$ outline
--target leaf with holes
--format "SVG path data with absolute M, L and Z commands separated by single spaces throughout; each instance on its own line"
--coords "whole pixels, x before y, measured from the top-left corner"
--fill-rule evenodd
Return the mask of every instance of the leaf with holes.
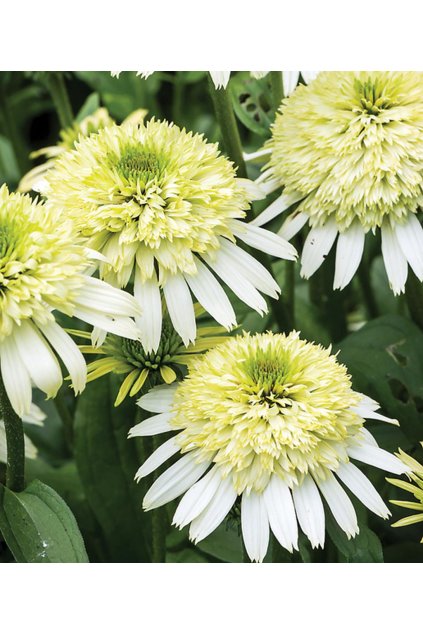
M 399 419 L 400 429 L 378 423 L 373 424 L 377 438 L 379 432 L 384 433 L 383 428 L 389 427 L 388 435 L 389 445 L 383 444 L 385 449 L 394 450 L 400 445 L 405 449 L 417 444 L 423 437 L 423 333 L 410 321 L 400 316 L 388 315 L 371 321 L 358 331 L 350 335 L 339 344 L 340 351 L 338 359 L 346 365 L 352 378 L 354 388 L 377 400 L 380 404 L 384 415 Z
M 273 122 L 275 113 L 272 104 L 272 95 L 268 76 L 258 80 L 251 77 L 249 72 L 239 72 L 232 78 L 228 88 L 230 93 L 235 112 L 240 121 L 251 131 L 263 137 L 268 137 L 270 125 Z

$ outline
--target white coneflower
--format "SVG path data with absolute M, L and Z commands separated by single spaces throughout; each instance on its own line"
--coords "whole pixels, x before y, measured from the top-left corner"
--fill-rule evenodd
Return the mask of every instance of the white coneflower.
M 190 538 L 196 542 L 205 538 L 221 523 L 240 496 L 242 533 L 247 551 L 252 560 L 262 561 L 268 548 L 269 527 L 281 545 L 290 551 L 298 547 L 298 523 L 314 547 L 323 546 L 325 538 L 324 498 L 336 521 L 350 539 L 359 532 L 355 510 L 345 490 L 344 485 L 369 509 L 385 519 L 390 512 L 371 482 L 352 461 L 356 460 L 395 473 L 405 472 L 408 468 L 394 456 L 379 447 L 373 437 L 363 426 L 366 418 L 398 423 L 377 413 L 379 405 L 371 399 L 353 390 L 346 370 L 327 349 L 300 339 L 297 332 L 287 335 L 277 334 L 242 335 L 223 343 L 192 362 L 188 376 L 178 385 L 155 388 L 139 400 L 140 407 L 157 414 L 130 429 L 130 437 L 145 436 L 174 431 L 178 432 L 158 448 L 141 467 L 136 475 L 138 479 L 150 474 L 168 459 L 178 453 L 183 455 L 157 479 L 145 495 L 144 508 L 149 511 L 183 495 L 172 522 L 180 527 L 190 524 Z
M 404 292 L 409 264 L 418 278 L 423 281 L 423 230 L 416 215 L 423 201 L 423 74 L 416 72 L 363 72 L 321 72 L 309 86 L 299 86 L 289 98 L 283 102 L 272 129 L 272 136 L 264 151 L 270 152 L 270 159 L 265 171 L 257 181 L 268 193 L 283 185 L 283 193 L 253 222 L 258 226 L 265 224 L 295 203 L 299 203 L 294 213 L 287 218 L 278 234 L 289 240 L 307 223 L 311 226 L 302 253 L 302 275 L 308 279 L 320 266 L 337 239 L 334 289 L 342 289 L 350 282 L 360 263 L 367 233 L 381 230 L 382 253 L 389 281 L 394 294 Z
M 23 416 L 23 422 L 28 424 L 37 425 L 37 426 L 42 425 L 46 417 L 43 411 L 39 407 L 32 403 L 28 414 Z M 4 423 L 0 418 L 0 463 L 7 463 L 7 443 Z M 36 458 L 38 452 L 37 449 L 30 439 L 25 434 L 24 438 L 25 446 L 25 457 L 32 459 Z
M 238 178 L 231 162 L 219 153 L 217 144 L 206 143 L 203 136 L 182 130 L 173 124 L 153 120 L 136 128 L 109 126 L 90 138 L 81 139 L 74 150 L 68 152 L 57 159 L 54 171 L 49 174 L 46 193 L 49 205 L 71 217 L 91 248 L 101 251 L 107 260 L 100 263 L 100 277 L 117 286 L 126 287 L 134 272 L 134 294 L 144 312 L 137 322 L 143 334 L 143 346 L 146 352 L 157 350 L 160 340 L 162 317 L 161 288 L 174 327 L 186 345 L 196 337 L 196 323 L 191 293 L 218 323 L 229 329 L 236 323 L 236 317 L 228 297 L 214 274 L 218 275 L 246 304 L 261 313 L 268 309 L 260 292 L 276 298 L 280 288 L 266 269 L 238 245 L 238 241 L 280 258 L 295 259 L 296 251 L 287 241 L 272 233 L 243 221 L 252 199 L 261 194 L 250 180 Z
M 4 184 L 0 189 L 0 364 L 3 381 L 10 401 L 17 414 L 21 417 L 30 411 L 33 384 L 52 398 L 64 381 L 56 353 L 69 371 L 76 393 L 84 389 L 86 378 L 86 364 L 76 344 L 55 320 L 54 310 L 80 319 L 101 329 L 132 339 L 139 338 L 139 331 L 132 319 L 140 310 L 130 295 L 84 273 L 96 255 L 87 251 L 77 236 L 72 223 L 57 211 L 35 202 L 27 195 L 10 193 Z

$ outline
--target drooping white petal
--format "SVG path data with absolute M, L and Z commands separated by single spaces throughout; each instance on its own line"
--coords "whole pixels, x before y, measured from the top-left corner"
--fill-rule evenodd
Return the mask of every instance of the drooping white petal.
M 23 320 L 19 328 L 14 331 L 14 339 L 21 358 L 35 386 L 47 394 L 48 398 L 55 397 L 63 381 L 61 369 L 56 357 L 49 345 L 39 331 L 37 327 L 28 320 Z
M 396 235 L 398 242 L 403 253 L 415 274 L 421 282 L 423 279 L 423 229 L 415 213 L 410 213 L 405 224 L 395 224 L 393 229 Z
M 236 324 L 236 316 L 231 304 L 226 294 L 220 284 L 209 270 L 198 258 L 194 258 L 197 269 L 197 275 L 185 275 L 185 278 L 192 292 L 199 302 L 212 317 L 219 323 L 229 330 Z
M 251 491 L 250 495 L 244 492 L 241 502 L 241 522 L 243 539 L 246 550 L 249 556 L 252 561 L 262 562 L 267 552 L 269 540 L 269 522 L 265 502 L 262 494 Z
M 216 89 L 226 89 L 228 83 L 230 78 L 230 71 L 209 71 L 211 78 Z
M 408 269 L 407 260 L 402 251 L 399 244 L 395 233 L 390 226 L 389 222 L 385 222 L 381 228 L 381 245 L 383 258 L 386 271 L 390 286 L 394 294 L 397 295 L 404 292 Z
M 297 234 L 302 228 L 306 223 L 309 218 L 308 213 L 295 211 L 289 215 L 277 233 L 286 240 L 289 240 Z
M 263 78 L 271 71 L 250 71 L 250 74 L 252 78 L 259 79 Z
M 211 257 L 204 254 L 203 257 L 206 262 L 238 297 L 249 306 L 261 314 L 267 312 L 267 305 L 265 300 L 250 282 L 242 275 L 240 271 L 235 269 L 230 266 L 230 260 L 222 250 L 218 251 L 214 261 Z
M 333 288 L 341 290 L 347 286 L 356 272 L 361 260 L 363 252 L 365 239 L 365 233 L 363 228 L 359 222 L 355 222 L 344 232 L 340 233 L 338 238 L 336 252 L 335 274 Z
M 141 308 L 142 312 L 140 316 L 136 317 L 135 321 L 141 333 L 141 341 L 144 349 L 147 353 L 156 352 L 160 344 L 162 328 L 162 313 L 161 294 L 155 270 L 153 276 L 149 279 L 143 282 L 138 265 L 135 270 L 134 289 L 134 296 Z
M 30 376 L 20 356 L 12 335 L 0 343 L 0 365 L 2 377 L 7 394 L 13 408 L 20 418 L 30 412 L 32 395 L 31 381 Z
M 326 501 L 336 521 L 343 531 L 347 534 L 348 538 L 354 537 L 359 531 L 356 514 L 352 502 L 332 473 L 328 473 L 326 479 L 318 482 L 318 486 Z
M 366 444 L 369 444 L 377 447 L 379 446 L 377 442 L 371 433 L 364 427 L 361 429 L 361 433 L 364 435 Z
M 140 340 L 140 332 L 134 321 L 128 317 L 115 317 L 87 308 L 76 305 L 72 315 L 100 329 L 131 340 Z
M 358 406 L 352 407 L 351 406 L 351 410 L 355 412 L 363 418 L 371 420 L 379 420 L 396 425 L 400 425 L 397 419 L 390 418 L 383 415 L 377 412 L 372 408 L 370 408 L 365 404 L 359 404 Z M 380 407 L 378 403 L 376 408 Z
M 25 423 L 38 426 L 42 426 L 44 421 L 46 418 L 46 414 L 42 411 L 40 407 L 33 403 L 31 405 L 29 413 L 23 416 L 22 419 Z
M 295 260 L 297 256 L 297 252 L 294 246 L 279 236 L 274 233 L 248 223 L 237 220 L 230 220 L 230 227 L 234 234 L 241 240 L 250 246 L 275 257 L 291 260 Z
M 301 276 L 307 279 L 322 265 L 324 260 L 329 253 L 336 238 L 338 230 L 335 220 L 330 218 L 323 226 L 318 226 L 311 228 L 305 241 L 301 259 Z
M 246 277 L 256 289 L 272 297 L 277 298 L 280 292 L 279 286 L 265 267 L 249 254 L 239 247 L 226 239 L 219 239 L 221 247 L 220 254 L 224 255 L 229 266 L 237 273 Z
M 92 331 L 91 333 L 91 337 L 92 345 L 95 347 L 100 347 L 104 343 L 108 333 L 107 331 L 95 326 Z
M 161 385 L 154 388 L 137 400 L 137 405 L 143 409 L 150 412 L 159 413 L 169 412 L 171 407 L 172 406 L 177 385 Z
M 158 507 L 174 499 L 186 491 L 203 475 L 210 465 L 210 461 L 195 463 L 199 452 L 193 451 L 185 455 L 163 473 L 159 477 L 153 484 L 147 492 L 143 501 L 143 506 L 144 510 L 150 510 Z
M 181 529 L 201 514 L 216 494 L 223 480 L 219 467 L 215 465 L 212 469 L 189 489 L 182 498 L 175 512 L 172 523 Z
M 251 222 L 251 224 L 260 227 L 267 223 L 294 204 L 303 198 L 303 195 L 299 193 L 294 193 L 288 194 L 282 193 L 282 195 L 277 198 Z
M 320 71 L 306 71 L 302 70 L 301 73 L 302 76 L 307 85 L 308 84 L 317 77 L 317 76 Z
M 335 473 L 357 498 L 370 510 L 383 518 L 387 518 L 391 514 L 378 492 L 368 478 L 352 463 L 348 462 L 340 465 Z
M 178 274 L 168 277 L 163 287 L 164 294 L 170 318 L 175 329 L 181 337 L 186 346 L 195 340 L 196 334 L 196 326 L 194 309 L 191 295 L 187 283 L 182 275 Z
M 129 431 L 128 438 L 154 435 L 174 430 L 169 423 L 169 422 L 172 417 L 172 412 L 167 412 L 150 417 L 134 426 Z
M 84 390 L 86 384 L 87 370 L 86 363 L 84 358 L 78 347 L 71 337 L 55 322 L 49 322 L 41 327 L 44 335 L 56 351 L 66 367 L 72 380 L 73 389 L 77 395 Z
M 299 79 L 300 71 L 283 71 L 283 88 L 285 97 L 290 96 L 296 87 Z
M 79 290 L 75 301 L 77 305 L 116 317 L 133 317 L 141 312 L 139 307 L 133 296 L 125 291 L 115 288 L 102 280 L 92 277 L 84 276 L 84 284 Z
M 163 463 L 180 450 L 180 446 L 176 443 L 175 437 L 173 437 L 158 447 L 149 457 L 138 470 L 134 478 L 138 481 L 142 478 L 148 475 L 163 464 Z
M 262 187 L 254 181 L 246 178 L 242 178 L 238 177 L 237 179 L 237 183 L 242 186 L 251 201 L 257 200 L 261 200 L 266 197 L 266 194 Z
M 325 520 L 323 504 L 317 487 L 311 476 L 307 474 L 300 486 L 294 486 L 293 491 L 293 499 L 298 520 L 301 528 L 310 540 L 313 548 L 319 547 L 323 547 L 325 539 Z
M 254 152 L 248 153 L 244 152 L 243 155 L 244 161 L 249 162 L 256 160 L 256 159 L 264 157 L 269 155 L 273 151 L 269 148 L 261 148 L 261 149 Z
M 189 534 L 190 539 L 196 543 L 207 537 L 224 519 L 232 507 L 237 497 L 237 494 L 233 486 L 231 477 L 221 479 L 217 489 L 207 505 L 200 514 L 195 517 L 191 522 Z
M 263 496 L 271 529 L 276 538 L 282 546 L 292 553 L 293 549 L 298 549 L 298 526 L 291 494 L 289 487 L 277 475 L 273 475 L 263 493 Z
M 351 446 L 347 448 L 347 452 L 350 457 L 365 463 L 396 474 L 401 474 L 407 472 L 408 470 L 404 463 L 393 455 L 381 448 L 367 444 L 363 444 L 359 446 Z

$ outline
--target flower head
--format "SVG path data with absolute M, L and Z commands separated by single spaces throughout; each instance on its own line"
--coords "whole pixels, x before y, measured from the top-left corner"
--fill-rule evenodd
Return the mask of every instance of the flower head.
M 77 317 L 103 330 L 131 338 L 138 338 L 139 332 L 130 316 L 138 314 L 138 308 L 131 296 L 87 275 L 86 272 L 96 254 L 87 252 L 69 219 L 64 219 L 59 211 L 47 208 L 26 195 L 10 193 L 4 184 L 0 189 L 0 367 L 7 393 L 16 412 L 21 416 L 28 413 L 31 405 L 31 384 L 35 384 L 49 396 L 54 396 L 62 383 L 62 374 L 53 347 L 68 369 L 76 392 L 84 389 L 86 374 L 85 362 L 76 345 L 56 322 L 54 310 Z
M 400 449 L 397 455 L 408 468 L 410 470 L 407 474 L 412 483 L 396 479 L 387 478 L 387 481 L 401 489 L 413 494 L 417 501 L 397 500 L 390 500 L 391 503 L 406 509 L 417 511 L 417 513 L 407 516 L 399 520 L 391 526 L 398 527 L 408 526 L 412 524 L 423 522 L 423 467 L 420 463 Z M 423 543 L 423 537 L 420 542 Z
M 283 195 L 256 220 L 259 226 L 298 201 L 296 211 L 286 220 L 279 233 L 288 240 L 308 222 L 311 228 L 306 240 L 302 256 L 302 275 L 308 278 L 319 268 L 338 236 L 334 288 L 343 288 L 350 282 L 361 260 L 366 232 L 381 229 L 383 258 L 393 293 L 403 292 L 409 263 L 419 279 L 423 279 L 423 231 L 415 215 L 423 201 L 423 74 L 416 72 L 322 72 L 307 86 L 299 86 L 289 99 L 283 101 L 272 130 L 272 137 L 268 143 L 271 158 L 261 179 L 268 182 L 268 190 L 283 186 Z
M 82 139 L 75 149 L 58 158 L 55 169 L 48 176 L 48 203 L 71 217 L 91 248 L 101 251 L 107 260 L 99 264 L 101 277 L 117 286 L 125 287 L 135 270 L 134 295 L 145 310 L 138 323 L 144 336 L 143 345 L 147 351 L 157 350 L 160 340 L 162 313 L 160 287 L 163 291 L 171 321 L 186 345 L 195 339 L 196 327 L 191 291 L 206 310 L 221 324 L 230 329 L 236 322 L 235 313 L 223 289 L 210 270 L 214 270 L 242 300 L 260 312 L 267 310 L 266 303 L 258 291 L 277 297 L 278 286 L 264 268 L 236 245 L 236 238 L 278 257 L 295 258 L 295 249 L 284 240 L 271 233 L 242 222 L 256 187 L 247 179 L 238 179 L 231 163 L 219 153 L 216 144 L 207 143 L 201 135 L 195 135 L 169 123 L 152 120 L 136 128 L 109 126 L 90 138 Z
M 242 529 L 246 547 L 251 559 L 262 560 L 266 553 L 270 527 L 280 543 L 290 551 L 297 546 L 298 533 L 297 520 L 314 547 L 323 546 L 325 533 L 324 511 L 321 496 L 325 499 L 337 522 L 350 538 L 358 533 L 357 518 L 351 502 L 340 482 L 347 486 L 367 507 L 385 518 L 389 512 L 373 485 L 349 459 L 355 459 L 399 474 L 407 468 L 396 458 L 377 446 L 376 441 L 363 426 L 365 418 L 376 418 L 397 423 L 376 413 L 377 403 L 353 390 L 346 370 L 327 349 L 300 339 L 297 332 L 288 335 L 278 334 L 243 335 L 231 339 L 192 362 L 189 374 L 179 385 L 155 389 L 140 399 L 139 406 L 159 414 L 140 423 L 130 431 L 130 436 L 140 436 L 175 430 L 178 434 L 166 442 L 147 460 L 137 473 L 138 478 L 143 477 L 179 451 L 183 456 L 157 479 L 145 496 L 144 506 L 148 511 L 185 493 L 176 511 L 173 522 L 181 527 L 191 523 L 190 538 L 196 541 L 203 539 L 220 524 L 240 496 Z

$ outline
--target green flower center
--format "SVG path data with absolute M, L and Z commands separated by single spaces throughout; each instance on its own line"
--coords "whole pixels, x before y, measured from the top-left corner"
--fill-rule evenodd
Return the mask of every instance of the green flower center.
M 355 86 L 362 110 L 370 115 L 377 115 L 382 111 L 392 108 L 395 104 L 386 93 L 386 87 L 380 81 L 369 78 L 367 81 L 361 81 L 357 79 L 355 82 Z
M 172 358 L 179 350 L 183 346 L 181 338 L 174 330 L 170 323 L 164 322 L 162 330 L 161 342 L 157 351 L 153 353 L 146 353 L 140 342 L 122 338 L 119 340 L 121 353 L 125 361 L 137 368 L 147 368 L 155 370 L 161 366 L 172 362 Z
M 145 150 L 140 146 L 126 149 L 117 163 L 117 170 L 122 177 L 131 182 L 135 182 L 146 183 L 160 176 L 163 170 L 163 160 L 153 153 Z
M 272 394 L 279 394 L 284 391 L 284 384 L 286 380 L 287 373 L 285 365 L 280 359 L 272 358 L 266 358 L 266 352 L 259 350 L 254 356 L 245 362 L 244 367 L 251 380 L 254 385 L 254 391 L 265 396 Z

